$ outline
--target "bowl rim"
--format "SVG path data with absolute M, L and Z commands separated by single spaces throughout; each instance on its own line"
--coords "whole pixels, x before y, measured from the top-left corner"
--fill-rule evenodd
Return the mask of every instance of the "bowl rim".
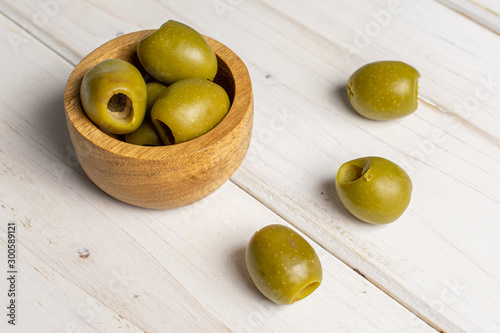
M 68 126 L 72 126 L 87 140 L 93 144 L 113 154 L 137 159 L 160 160 L 195 154 L 215 144 L 231 133 L 245 119 L 247 112 L 253 112 L 253 99 L 250 75 L 244 63 L 233 51 L 223 44 L 208 36 L 202 35 L 211 46 L 218 58 L 226 64 L 233 77 L 234 83 L 234 97 L 229 110 L 221 122 L 205 134 L 188 141 L 166 146 L 143 146 L 131 144 L 114 138 L 103 132 L 87 117 L 80 103 L 80 87 L 84 74 L 97 63 L 106 59 L 110 59 L 109 54 L 114 52 L 116 48 L 124 48 L 136 43 L 157 29 L 133 31 L 115 38 L 103 44 L 90 53 L 77 64 L 70 75 L 65 88 L 64 96 L 65 110 Z M 221 51 L 225 52 L 223 58 L 219 55 Z

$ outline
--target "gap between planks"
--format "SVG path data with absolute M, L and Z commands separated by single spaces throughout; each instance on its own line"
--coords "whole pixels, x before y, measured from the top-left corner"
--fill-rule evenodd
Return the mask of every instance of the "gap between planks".
M 464 17 L 482 27 L 497 35 L 500 35 L 500 26 L 496 25 L 492 22 L 482 22 L 478 20 L 476 16 L 465 8 L 449 0 L 434 0 L 439 4 Z M 500 20 L 500 15 L 489 9 L 474 1 L 467 1 L 473 6 L 479 8 L 480 11 L 490 14 L 499 18 Z

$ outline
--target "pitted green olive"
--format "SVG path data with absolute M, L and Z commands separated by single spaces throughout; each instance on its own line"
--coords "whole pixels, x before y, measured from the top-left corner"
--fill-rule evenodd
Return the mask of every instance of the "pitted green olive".
M 396 119 L 411 114 L 417 109 L 418 81 L 420 74 L 416 69 L 405 63 L 397 61 L 381 61 L 368 64 L 360 68 L 352 74 L 348 81 L 347 86 L 348 96 L 351 104 L 357 112 L 367 118 L 378 120 L 387 120 Z
M 145 118 L 142 124 L 133 132 L 125 135 L 125 141 L 132 144 L 146 146 L 159 146 L 164 145 L 151 120 L 152 119 Z
M 80 89 L 80 98 L 83 109 L 92 122 L 103 131 L 110 134 L 125 134 L 130 133 L 137 129 L 141 124 L 144 118 L 146 110 L 147 96 L 146 84 L 139 70 L 131 64 L 125 61 L 117 59 L 108 59 L 99 63 L 87 72 L 83 78 Z
M 306 297 L 319 287 L 322 280 L 322 268 L 318 255 L 309 243 L 295 231 L 284 225 L 274 224 L 265 227 L 254 234 L 247 247 L 245 255 L 247 268 L 251 278 L 256 286 L 262 294 L 272 301 L 279 304 L 291 304 Z
M 158 99 L 154 104 L 151 113 L 152 120 L 162 140 L 166 144 L 170 144 L 179 143 L 193 139 L 207 132 L 213 128 L 224 118 L 230 107 L 230 101 L 228 96 L 224 89 L 215 83 L 205 79 L 192 78 L 178 81 L 169 86 L 165 92 Z
M 399 218 L 409 205 L 412 191 L 412 183 L 406 172 L 396 164 L 386 159 L 379 157 L 367 157 L 357 159 L 344 163 L 339 169 L 336 178 L 336 188 L 338 196 L 345 207 L 355 216 L 361 220 L 373 224 L 384 224 L 392 222 Z
M 137 47 L 137 52 L 139 59 L 145 70 L 157 80 L 166 84 L 171 84 L 179 80 L 189 78 L 202 78 L 212 80 L 215 76 L 217 72 L 217 59 L 215 54 L 211 47 L 201 34 L 192 28 L 179 22 L 169 20 L 158 29 L 140 41 Z
M 154 104 L 159 97 L 165 92 L 168 87 L 168 86 L 165 85 L 157 82 L 150 82 L 146 84 L 147 90 L 147 104 L 146 113 L 149 115 Z
M 151 111 L 152 107 L 156 101 L 166 90 L 168 86 L 155 82 L 150 82 L 146 84 L 147 92 L 147 100 L 146 115 L 143 122 L 139 128 L 133 132 L 125 135 L 125 141 L 132 144 L 147 146 L 157 146 L 164 145 L 152 121 L 151 116 Z

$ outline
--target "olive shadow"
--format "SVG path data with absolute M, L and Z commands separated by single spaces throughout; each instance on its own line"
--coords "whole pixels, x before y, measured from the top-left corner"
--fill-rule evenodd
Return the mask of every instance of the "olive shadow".
M 357 224 L 365 228 L 377 227 L 376 225 L 370 224 L 360 220 L 350 213 L 345 207 L 342 203 L 339 197 L 336 188 L 335 183 L 336 175 L 334 178 L 326 179 L 321 183 L 321 191 L 325 196 L 330 203 L 333 209 L 333 213 L 341 215 L 343 219 L 344 218 L 354 224 Z
M 335 183 L 335 178 L 327 179 L 322 182 L 320 190 L 324 194 L 325 198 L 330 204 L 334 208 L 334 212 L 341 215 L 346 218 L 351 219 L 353 218 L 352 214 L 346 209 L 340 200 L 337 193 Z
M 333 89 L 332 97 L 336 100 L 340 100 L 347 110 L 352 114 L 357 115 L 355 116 L 363 119 L 367 119 L 363 117 L 352 107 L 352 106 L 349 100 L 347 89 L 345 84 L 341 85 L 336 85 Z
M 238 276 L 241 281 L 243 281 L 249 294 L 253 294 L 262 299 L 271 302 L 271 301 L 264 296 L 258 289 L 255 285 L 250 276 L 248 270 L 246 266 L 246 261 L 245 257 L 246 247 L 239 247 L 233 252 L 231 256 L 233 260 L 234 265 L 239 276 Z

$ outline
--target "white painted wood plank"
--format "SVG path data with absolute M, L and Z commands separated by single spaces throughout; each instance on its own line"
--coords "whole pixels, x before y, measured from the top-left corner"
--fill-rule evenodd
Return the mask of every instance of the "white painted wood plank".
M 46 263 L 40 259 L 37 253 L 31 253 L 29 249 L 23 246 L 23 236 L 31 231 L 36 220 L 28 220 L 20 221 L 12 218 L 7 221 L 17 221 L 19 241 L 17 250 L 20 255 L 17 278 L 17 316 L 15 326 L 7 325 L 3 317 L 0 326 L 3 332 L 12 332 L 16 331 L 27 332 L 108 332 L 116 331 L 133 332 L 144 332 L 140 328 L 123 317 L 111 308 L 104 305 L 98 298 L 90 296 L 87 291 L 54 270 Z M 95 291 L 103 299 L 111 297 L 110 291 L 117 289 L 124 289 L 113 279 L 108 279 L 109 285 L 104 284 L 102 288 Z M 5 232 L 3 220 L 1 245 L 2 249 L 6 249 Z M 3 278 L 0 286 L 3 290 L 7 290 Z M 72 268 L 79 266 L 76 260 L 84 260 L 75 258 Z M 5 256 L 2 252 L 1 258 L 4 263 Z M 77 252 L 71 251 L 73 255 L 77 258 Z M 118 277 L 123 272 L 116 271 Z M 41 248 L 34 248 L 39 253 Z M 2 297 L 3 302 L 6 297 Z
M 437 0 L 437 1 L 462 14 L 493 31 L 498 34 L 500 34 L 500 2 L 495 0 Z
M 65 5 L 42 30 L 51 38 L 45 42 L 68 47 L 78 58 L 119 32 L 155 27 L 169 18 L 182 20 L 230 46 L 245 60 L 252 74 L 256 99 L 256 122 L 251 154 L 233 180 L 288 219 L 350 265 L 361 269 L 375 283 L 431 322 L 451 331 L 488 331 L 498 329 L 499 305 L 499 268 L 493 253 L 499 253 L 494 234 L 499 231 L 494 218 L 498 214 L 498 134 L 499 116 L 497 112 L 499 68 L 496 55 L 499 51 L 498 35 L 432 1 L 400 1 L 401 9 L 363 41 L 363 31 L 377 28 L 375 14 L 388 9 L 389 1 L 364 1 L 336 3 L 298 1 L 292 6 L 286 1 L 260 2 L 253 1 L 225 2 L 226 6 L 216 7 L 221 2 L 144 4 L 139 10 L 131 7 L 121 8 L 120 15 L 110 15 L 114 2 L 99 3 L 74 1 L 70 10 L 86 15 L 72 16 Z M 332 188 L 335 172 L 342 162 L 364 155 L 382 155 L 402 164 L 412 176 L 415 186 L 412 204 L 404 219 L 391 226 L 376 228 L 357 223 L 342 209 Z M 420 94 L 431 104 L 421 103 L 418 113 L 400 121 L 381 124 L 362 119 L 351 113 L 344 102 L 343 88 L 350 73 L 366 62 L 387 58 L 400 59 L 416 66 L 422 73 Z M 10 6 L 29 22 L 34 9 L 12 2 Z M 436 141 L 433 134 L 444 132 L 444 136 Z M 460 204 L 465 196 L 470 201 L 469 205 Z M 469 221 L 481 221 L 482 229 Z M 93 19 L 101 24 L 88 25 Z M 81 36 L 77 44 L 73 35 Z
M 1 69 L 0 84 L 5 87 L 0 96 L 0 221 L 0 262 L 6 263 L 6 221 L 17 222 L 19 295 L 18 328 L 24 332 L 113 332 L 117 331 L 134 332 L 217 332 L 230 331 L 289 332 L 294 331 L 335 332 L 398 332 L 417 327 L 428 333 L 434 330 L 322 248 L 310 240 L 321 258 L 325 274 L 323 283 L 313 295 L 289 307 L 277 306 L 264 299 L 252 285 L 244 264 L 244 249 L 253 232 L 270 223 L 287 223 L 231 182 L 203 201 L 185 208 L 166 211 L 154 211 L 137 208 L 119 202 L 104 194 L 86 178 L 74 158 L 65 124 L 62 99 L 64 86 L 72 66 L 35 40 L 29 40 L 29 53 L 10 47 L 6 39 L 2 39 L 0 59 Z M 20 36 L 20 28 L 0 16 L 0 28 Z M 77 251 L 83 247 L 89 249 L 90 257 L 80 258 Z M 0 331 L 12 331 L 3 318 L 0 322 Z M 3 278 L 0 283 L 0 291 L 8 290 Z

